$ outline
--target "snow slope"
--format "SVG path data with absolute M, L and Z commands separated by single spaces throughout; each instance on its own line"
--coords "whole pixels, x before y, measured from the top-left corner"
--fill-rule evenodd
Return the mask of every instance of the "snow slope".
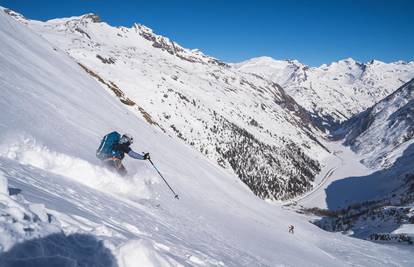
M 329 208 L 329 193 L 333 199 L 330 208 L 336 209 L 345 207 L 351 204 L 370 200 L 386 198 L 398 188 L 403 187 L 405 192 L 411 184 L 406 184 L 406 175 L 414 172 L 414 167 L 411 163 L 413 158 L 413 108 L 413 96 L 414 80 L 411 80 L 375 105 L 344 123 L 339 129 L 333 132 L 333 138 L 339 140 L 327 145 L 329 149 L 334 152 L 335 157 L 329 158 L 322 162 L 323 168 L 321 174 L 317 176 L 316 181 L 321 181 L 322 177 L 326 178 L 322 187 L 316 188 L 304 196 L 300 197 L 299 203 L 308 207 Z M 343 148 L 342 143 L 348 147 Z
M 330 160 L 322 171 L 325 179 L 321 185 L 297 200 L 299 204 L 322 216 L 315 224 L 326 230 L 344 232 L 356 237 L 372 240 L 380 240 L 384 242 L 400 242 L 412 244 L 414 239 L 414 233 L 411 227 L 414 221 L 414 167 L 412 163 L 414 159 L 413 128 L 413 96 L 414 80 L 411 80 L 375 105 L 344 123 L 338 130 L 333 133 L 337 140 L 337 148 L 330 147 L 335 153 L 337 160 Z M 350 147 L 343 149 L 341 142 Z
M 345 144 L 351 146 L 353 150 L 365 157 L 364 162 L 367 166 L 374 168 L 383 167 L 390 167 L 401 154 L 413 143 L 414 127 L 413 119 L 414 111 L 414 79 L 402 86 L 392 94 L 346 123 L 341 129 L 344 133 L 339 134 L 346 134 Z
M 256 75 L 245 74 L 216 59 L 207 56 L 198 51 L 186 49 L 165 37 L 157 35 L 150 29 L 135 23 L 132 28 L 110 26 L 92 14 L 68 18 L 56 19 L 45 22 L 29 20 L 9 11 L 16 18 L 44 37 L 56 47 L 61 48 L 82 65 L 85 70 L 125 104 L 131 106 L 131 111 L 160 130 L 185 142 L 228 171 L 235 174 L 252 189 L 254 193 L 265 199 L 287 199 L 311 189 L 314 176 L 319 172 L 319 160 L 329 155 L 321 142 L 323 134 L 313 123 L 309 114 L 289 96 L 278 85 Z
M 394 92 L 373 106 L 345 123 L 335 134 L 338 137 L 344 137 L 344 144 L 348 146 L 357 153 L 363 164 L 376 172 L 365 178 L 366 182 L 372 179 L 372 185 L 368 186 L 370 193 L 366 200 L 393 198 L 401 198 L 401 204 L 414 203 L 408 199 L 414 198 L 411 184 L 414 173 L 414 165 L 412 164 L 414 157 L 414 141 L 413 137 L 414 131 L 414 124 L 413 120 L 414 112 L 413 106 L 414 100 L 414 79 L 399 88 Z
M 53 266 L 137 266 L 320 266 L 409 266 L 413 264 L 412 251 L 406 248 L 379 245 L 323 231 L 308 222 L 305 218 L 260 200 L 236 177 L 206 160 L 193 150 L 149 126 L 124 105 L 107 92 L 67 55 L 21 24 L 0 12 L 0 102 L 0 144 L 0 265 Z M 99 165 L 93 155 L 101 136 L 113 129 L 122 131 L 126 129 L 136 136 L 135 149 L 151 152 L 152 158 L 181 197 L 176 201 L 147 162 L 125 159 L 131 177 L 122 178 L 110 173 Z M 296 232 L 293 236 L 287 233 L 288 224 L 296 225 Z M 10 196 L 4 191 L 8 182 Z
M 357 201 L 360 200 L 361 196 L 366 196 L 369 189 L 367 186 L 353 187 L 350 191 L 348 186 L 346 189 L 336 191 L 335 194 L 328 196 L 328 188 L 338 181 L 344 180 L 349 177 L 362 177 L 371 174 L 373 171 L 363 165 L 360 161 L 361 158 L 353 151 L 348 147 L 344 147 L 341 140 L 336 142 L 331 142 L 328 147 L 334 152 L 334 157 L 328 158 L 322 162 L 323 167 L 321 173 L 316 179 L 318 185 L 310 191 L 294 200 L 299 205 L 307 208 L 311 208 L 315 207 L 323 209 L 336 209 L 351 204 L 348 202 L 353 200 Z
M 339 129 L 333 132 L 333 137 L 350 148 L 331 148 L 339 159 L 327 164 L 328 168 L 334 170 L 330 178 L 330 182 L 326 183 L 325 192 L 321 192 L 316 202 L 306 204 L 308 207 L 313 204 L 318 207 L 327 208 L 330 196 L 334 198 L 331 204 L 331 208 L 342 208 L 353 203 L 389 198 L 393 195 L 411 195 L 409 177 L 414 173 L 413 158 L 413 98 L 414 80 L 411 80 L 375 105 L 344 123 Z
M 401 61 L 390 63 L 386 63 L 376 60 L 365 63 L 358 62 L 350 58 L 317 67 L 309 67 L 297 61 L 281 60 L 275 60 L 269 57 L 259 57 L 232 65 L 241 71 L 257 74 L 279 84 L 303 107 L 317 116 L 321 123 L 329 129 L 338 123 L 346 120 L 370 107 L 390 94 L 399 87 L 414 77 L 414 61 L 408 62 Z

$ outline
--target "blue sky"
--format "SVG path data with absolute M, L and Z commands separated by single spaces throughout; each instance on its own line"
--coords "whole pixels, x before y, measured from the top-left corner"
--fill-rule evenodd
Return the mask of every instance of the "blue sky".
M 297 59 L 302 62 L 314 66 L 349 57 L 365 62 L 375 58 L 387 62 L 399 60 L 414 60 L 414 1 L 408 0 L 307 0 L 275 1 L 267 0 L 238 0 L 209 0 L 164 0 L 153 1 L 125 0 L 112 1 L 106 0 L 77 0 L 55 1 L 37 0 L 0 0 L 0 5 L 13 9 L 32 19 L 45 20 L 58 17 L 65 17 L 93 12 L 99 15 L 103 20 L 111 25 L 131 26 L 136 21 L 151 28 L 157 33 L 167 36 L 187 48 L 198 48 L 207 54 L 229 62 L 236 62 L 259 56 L 269 56 L 279 59 Z

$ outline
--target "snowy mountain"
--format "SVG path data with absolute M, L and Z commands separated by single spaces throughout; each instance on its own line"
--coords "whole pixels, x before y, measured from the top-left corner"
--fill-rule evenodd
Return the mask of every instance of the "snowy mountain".
M 117 266 L 121 267 L 144 266 L 343 266 L 412 266 L 412 251 L 396 247 L 384 246 L 324 231 L 309 223 L 305 217 L 260 200 L 234 175 L 213 164 L 193 150 L 137 118 L 135 106 L 125 105 L 107 91 L 66 53 L 28 28 L 0 12 L 0 112 L 0 266 Z M 150 151 L 154 161 L 180 196 L 181 200 L 175 200 L 156 173 L 146 161 L 125 160 L 130 174 L 126 179 L 113 174 L 99 164 L 94 154 L 100 138 L 113 128 L 120 131 L 126 129 L 138 136 L 133 148 Z M 294 236 L 286 231 L 289 223 L 297 226 Z
M 186 49 L 165 37 L 157 35 L 147 27 L 137 24 L 130 28 L 122 27 L 113 27 L 101 21 L 97 16 L 92 14 L 76 17 L 52 20 L 45 22 L 28 20 L 8 10 L 16 18 L 49 41 L 54 47 L 62 49 L 78 62 L 84 70 L 102 84 L 104 88 L 119 98 L 121 102 L 130 107 L 131 111 L 161 131 L 180 139 L 238 177 L 251 188 L 254 193 L 264 199 L 289 199 L 311 189 L 315 175 L 320 171 L 319 160 L 329 155 L 323 144 L 323 133 L 315 126 L 309 113 L 299 105 L 277 84 L 254 74 L 243 73 L 218 60 L 205 55 L 199 51 Z
M 344 132 L 338 134 L 346 134 L 345 144 L 350 145 L 352 149 L 364 157 L 363 163 L 372 168 L 389 168 L 395 161 L 414 141 L 414 123 L 413 119 L 414 113 L 414 78 L 384 99 L 346 123 L 341 130 Z
M 320 124 L 330 129 L 334 128 L 339 122 L 343 122 L 370 107 L 390 94 L 397 88 L 414 78 L 414 62 L 408 62 L 400 61 L 388 64 L 380 61 L 374 60 L 367 63 L 360 63 L 350 58 L 318 67 L 309 67 L 297 61 L 285 60 L 277 60 L 267 57 L 260 57 L 232 65 L 245 73 L 254 73 L 281 85 L 298 103 L 315 116 L 315 120 L 320 120 Z
M 348 146 L 359 155 L 361 163 L 373 170 L 377 170 L 370 177 L 365 178 L 367 183 L 371 182 L 369 193 L 364 196 L 360 201 L 385 200 L 393 203 L 397 206 L 414 206 L 414 166 L 412 163 L 414 159 L 414 123 L 413 119 L 414 113 L 414 79 L 413 79 L 382 100 L 372 107 L 361 113 L 345 123 L 335 134 L 339 137 L 344 136 L 344 144 Z
M 395 242 L 409 244 L 414 244 L 414 234 L 413 230 L 414 216 L 414 147 L 413 130 L 414 79 L 413 79 L 373 106 L 344 123 L 338 130 L 333 133 L 335 137 L 357 153 L 350 158 L 340 149 L 336 149 L 336 153 L 339 159 L 339 166 L 332 168 L 330 180 L 325 187 L 323 194 L 308 197 L 302 204 L 307 207 L 307 211 L 322 217 L 314 223 L 326 230 L 346 233 L 359 238 L 384 242 Z

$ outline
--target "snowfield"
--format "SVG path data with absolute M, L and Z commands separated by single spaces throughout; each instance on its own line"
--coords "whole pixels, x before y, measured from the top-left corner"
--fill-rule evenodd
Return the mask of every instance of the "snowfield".
M 212 266 L 413 266 L 413 247 L 382 245 L 325 231 L 308 222 L 309 217 L 259 199 L 237 176 L 219 167 L 194 150 L 138 118 L 135 113 L 107 91 L 69 56 L 24 25 L 19 23 L 5 13 L 0 11 L 0 241 L 0 266 L 117 266 L 121 267 Z M 130 175 L 122 178 L 103 168 L 95 157 L 95 151 L 102 136 L 113 130 L 131 133 L 135 136 L 134 150 L 149 151 L 154 162 L 180 196 L 177 201 L 148 162 L 124 159 Z M 289 234 L 287 229 L 290 224 L 295 225 L 295 234 Z

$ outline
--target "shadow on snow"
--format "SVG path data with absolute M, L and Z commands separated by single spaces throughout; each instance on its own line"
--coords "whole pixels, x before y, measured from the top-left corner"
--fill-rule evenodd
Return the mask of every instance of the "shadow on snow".
M 76 234 L 66 235 L 62 233 L 58 233 L 44 237 L 25 241 L 17 244 L 9 250 L 0 254 L 0 267 L 53 267 L 57 266 L 62 267 L 118 267 L 116 260 L 114 256 L 109 249 L 104 246 L 102 241 L 98 240 L 95 236 L 86 234 Z
M 399 157 L 390 168 L 385 169 L 378 171 L 366 176 L 350 177 L 335 181 L 326 188 L 326 202 L 329 210 L 334 211 L 349 206 L 349 205 L 366 201 L 375 200 L 379 197 L 389 195 L 394 190 L 401 186 L 403 182 L 400 178 L 404 173 L 414 172 L 414 144 L 407 147 L 402 156 Z

